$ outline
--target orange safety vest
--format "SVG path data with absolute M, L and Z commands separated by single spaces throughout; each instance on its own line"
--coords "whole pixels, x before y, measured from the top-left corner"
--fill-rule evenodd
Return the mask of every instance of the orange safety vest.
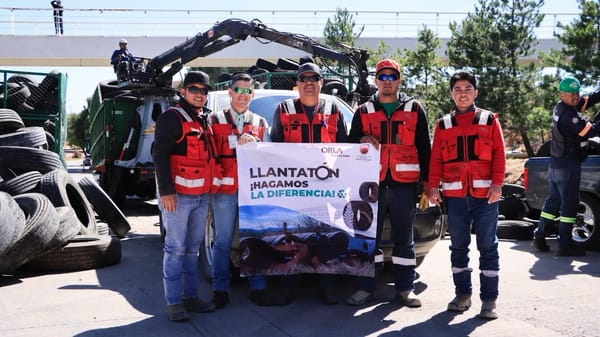
M 468 190 L 473 197 L 485 198 L 492 184 L 493 131 L 495 127 L 496 114 L 476 107 L 474 119 L 467 129 L 457 127 L 457 120 L 451 113 L 443 117 L 438 121 L 438 136 L 442 143 L 440 148 L 443 166 L 442 175 L 442 193 L 449 197 L 465 197 Z
M 389 168 L 391 177 L 394 181 L 404 183 L 416 183 L 419 179 L 420 173 L 420 169 L 415 139 L 418 116 L 418 109 L 420 106 L 415 100 L 411 99 L 404 103 L 403 110 L 395 110 L 389 120 L 383 109 L 376 109 L 372 101 L 367 102 L 360 106 L 359 109 L 364 134 L 368 135 L 372 135 L 377 138 L 381 145 L 380 156 L 380 172 L 379 177 L 380 181 L 384 180 Z
M 230 109 L 228 109 L 211 114 L 210 119 L 211 127 L 215 135 L 217 152 L 218 154 L 217 163 L 222 167 L 222 176 L 217 193 L 234 194 L 238 188 L 237 165 L 235 149 L 229 144 L 229 136 L 233 134 L 237 137 L 240 135 Z M 243 133 L 250 134 L 262 140 L 266 129 L 266 124 L 263 118 L 255 114 L 248 112 L 246 114 L 243 129 Z
M 214 155 L 215 151 L 215 146 L 211 128 L 203 128 L 199 122 L 191 118 L 187 112 L 181 107 L 171 107 L 170 109 L 175 110 L 181 122 L 182 130 L 182 136 L 176 142 L 181 143 L 185 138 L 187 147 L 185 155 L 175 154 L 170 155 L 170 160 L 171 176 L 176 192 L 181 194 L 190 195 L 196 195 L 213 192 L 218 188 L 219 180 L 219 168 L 215 161 Z
M 336 142 L 337 124 L 339 111 L 334 110 L 332 101 L 320 99 L 318 104 L 314 112 L 312 121 L 309 123 L 308 118 L 299 99 L 288 99 L 281 103 L 279 107 L 280 120 L 282 125 L 284 141 L 292 143 L 332 143 Z M 296 112 L 301 110 L 301 114 Z

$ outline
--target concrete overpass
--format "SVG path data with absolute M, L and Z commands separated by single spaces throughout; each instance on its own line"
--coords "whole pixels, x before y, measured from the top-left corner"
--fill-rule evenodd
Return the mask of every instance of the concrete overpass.
M 100 67 L 109 66 L 109 59 L 113 50 L 118 48 L 118 37 L 84 36 L 0 35 L 0 66 L 63 66 Z M 262 58 L 274 61 L 281 57 L 296 59 L 307 54 L 305 52 L 275 43 L 267 44 L 260 43 L 253 38 L 248 39 L 204 58 L 198 58 L 185 65 L 210 67 L 223 66 L 249 66 L 255 63 L 257 58 Z M 155 37 L 127 37 L 130 49 L 135 56 L 151 58 L 160 54 L 185 41 L 185 37 L 178 36 L 168 37 L 161 36 Z M 417 42 L 416 38 L 361 38 L 357 40 L 356 46 L 377 49 L 380 40 L 393 48 L 402 49 L 406 48 L 414 50 Z M 534 61 L 539 51 L 548 52 L 552 49 L 561 49 L 561 44 L 555 39 L 540 39 L 537 48 L 537 53 L 528 60 Z M 438 51 L 438 55 L 445 60 L 445 52 L 448 38 L 441 38 L 441 47 Z

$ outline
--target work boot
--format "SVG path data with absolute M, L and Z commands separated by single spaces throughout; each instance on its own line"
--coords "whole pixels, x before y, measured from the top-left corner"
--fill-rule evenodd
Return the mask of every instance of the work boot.
M 227 291 L 214 291 L 213 294 L 213 302 L 215 305 L 216 309 L 220 309 L 226 306 L 229 302 L 229 295 Z
M 174 321 L 186 321 L 190 319 L 190 318 L 183 304 L 176 304 L 172 305 L 168 305 L 167 308 L 167 313 L 169 320 Z
M 186 310 L 193 312 L 199 313 L 203 313 L 210 312 L 215 310 L 215 305 L 212 301 L 210 302 L 205 302 L 196 297 L 192 298 L 190 298 L 182 300 Z
M 537 237 L 539 238 L 533 238 L 535 239 L 531 242 L 531 246 L 535 248 L 538 252 L 546 252 L 550 251 L 550 247 L 546 242 L 545 238 L 541 237 Z
M 448 302 L 447 310 L 453 312 L 459 312 L 461 313 L 469 309 L 472 303 L 471 302 L 471 295 L 456 295 L 454 299 L 449 303 Z
M 482 307 L 479 315 L 477 316 L 480 318 L 488 320 L 493 320 L 498 318 L 498 315 L 496 311 L 495 312 L 496 306 L 495 301 L 483 301 L 482 303 Z
M 585 256 L 586 252 L 584 247 L 574 246 L 575 247 L 563 248 L 559 248 L 556 255 L 559 256 Z
M 408 290 L 409 291 L 397 292 L 395 296 L 395 300 L 403 306 L 414 308 L 421 307 L 422 303 L 421 302 L 418 298 L 410 297 L 412 291 Z

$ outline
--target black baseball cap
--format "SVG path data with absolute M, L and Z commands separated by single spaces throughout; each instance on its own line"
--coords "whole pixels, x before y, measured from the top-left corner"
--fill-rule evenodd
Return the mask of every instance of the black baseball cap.
M 186 75 L 183 82 L 183 87 L 187 87 L 188 85 L 196 83 L 198 84 L 202 84 L 209 88 L 211 90 L 213 90 L 213 88 L 210 84 L 210 82 L 209 75 L 204 72 L 200 71 L 191 71 L 186 74 Z
M 302 64 L 298 69 L 296 73 L 296 77 L 298 78 L 299 77 L 305 73 L 310 72 L 312 72 L 320 76 L 321 76 L 320 69 L 316 64 L 309 62 Z

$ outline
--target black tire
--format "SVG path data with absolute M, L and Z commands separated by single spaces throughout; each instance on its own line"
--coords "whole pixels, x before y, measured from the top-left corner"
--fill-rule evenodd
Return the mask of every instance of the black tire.
M 15 200 L 26 215 L 25 227 L 22 235 L 2 256 L 0 260 L 0 273 L 10 273 L 29 260 L 44 251 L 58 230 L 59 222 L 58 213 L 46 196 L 38 193 L 27 193 L 15 197 Z
M 101 92 L 102 99 L 111 98 L 130 92 L 128 91 L 118 87 L 118 81 L 114 80 L 106 80 L 99 82 L 100 94 Z
M 22 235 L 25 225 L 26 217 L 23 211 L 13 197 L 6 193 L 0 191 L 0 219 L 2 219 L 0 222 L 0 259 L 5 251 Z
M 24 103 L 25 103 L 27 99 L 31 94 L 28 88 L 24 86 L 19 85 L 14 87 L 9 87 L 7 93 L 7 107 L 11 109 L 16 110 Z
M 576 224 L 573 226 L 572 237 L 577 244 L 585 246 L 588 250 L 600 250 L 600 201 L 596 196 L 586 193 L 580 193 L 580 202 Z
M 84 177 L 78 181 L 79 188 L 80 187 L 95 211 L 102 220 L 106 221 L 113 233 L 121 238 L 125 237 L 131 228 L 126 216 L 123 213 L 112 200 L 96 182 L 91 177 Z
M 527 221 L 517 220 L 498 220 L 497 234 L 498 238 L 502 239 L 515 240 L 531 240 L 533 237 L 533 231 L 536 226 L 535 224 Z
M 0 146 L 0 164 L 5 168 L 12 169 L 13 171 L 21 173 L 29 171 L 38 171 L 43 174 L 59 168 L 64 168 L 59 156 L 53 152 L 41 149 L 15 146 Z
M 299 66 L 300 65 L 296 62 L 292 60 L 285 58 L 279 58 L 277 62 L 277 67 L 282 70 L 290 71 L 294 71 L 298 70 Z
M 258 58 L 255 64 L 258 68 L 266 70 L 268 72 L 274 72 L 277 68 L 277 64 L 261 58 Z
M 10 194 L 14 196 L 30 192 L 36 192 L 40 181 L 42 176 L 41 172 L 35 171 L 31 171 L 22 174 L 14 178 L 0 182 L 0 190 Z
M 379 184 L 376 182 L 364 182 L 360 185 L 359 190 L 359 195 L 362 200 L 368 202 L 374 202 L 378 201 Z
M 47 149 L 48 145 L 46 133 L 42 127 L 24 127 L 13 132 L 0 135 L 0 146 L 19 146 L 35 148 L 40 148 Z
M 373 220 L 373 211 L 369 203 L 364 201 L 350 201 L 344 206 L 343 213 L 344 221 L 346 225 L 350 228 L 361 231 L 365 231 L 369 229 L 372 224 Z
M 348 93 L 348 90 L 344 84 L 340 81 L 334 80 L 330 81 L 329 81 L 322 86 L 321 92 L 327 94 L 337 96 L 345 100 Z
M 18 113 L 11 109 L 0 109 L 0 134 L 4 134 L 14 132 L 19 129 L 25 127 L 24 123 L 22 119 Z
M 93 235 L 97 233 L 95 219 L 91 207 L 86 198 L 84 193 L 74 179 L 64 170 L 60 169 L 49 172 L 43 175 L 40 181 L 40 192 L 47 196 L 52 202 L 55 207 L 68 206 L 74 209 L 82 226 L 80 232 L 83 234 Z
M 113 265 L 119 263 L 121 259 L 121 241 L 117 238 L 105 235 L 101 236 L 96 235 L 92 236 L 77 236 L 62 248 L 50 251 L 32 260 L 20 269 L 38 272 L 68 272 L 99 268 Z
M 50 242 L 47 248 L 42 254 L 47 251 L 59 248 L 65 245 L 80 232 L 80 225 L 79 221 L 75 212 L 72 208 L 65 206 L 61 207 L 55 207 L 59 218 L 59 225 L 56 233 Z

